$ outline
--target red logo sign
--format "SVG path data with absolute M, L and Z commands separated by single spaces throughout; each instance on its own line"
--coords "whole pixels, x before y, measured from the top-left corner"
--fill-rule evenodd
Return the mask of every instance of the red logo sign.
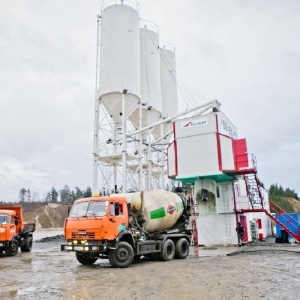
M 176 209 L 175 206 L 169 205 L 167 209 L 167 213 L 172 215 Z
M 193 122 L 189 122 L 187 123 L 182 127 L 189 127 L 192 123 Z

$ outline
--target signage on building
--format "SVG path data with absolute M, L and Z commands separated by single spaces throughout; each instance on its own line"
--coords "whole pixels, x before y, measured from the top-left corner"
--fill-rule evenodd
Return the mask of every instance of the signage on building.
M 218 113 L 218 129 L 219 133 L 232 137 L 233 139 L 237 139 L 238 135 L 237 133 L 237 129 L 235 125 L 222 113 Z
M 188 128 L 200 126 L 203 126 L 208 124 L 208 122 L 207 118 L 199 118 L 197 119 L 186 121 L 181 122 L 181 128 Z

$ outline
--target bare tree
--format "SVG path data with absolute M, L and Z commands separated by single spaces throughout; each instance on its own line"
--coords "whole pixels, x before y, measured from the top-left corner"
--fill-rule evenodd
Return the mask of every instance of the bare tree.
M 27 190 L 24 188 L 22 188 L 19 192 L 19 196 L 21 204 L 22 203 L 24 203 L 25 198 L 27 194 Z
M 29 188 L 27 191 L 27 201 L 30 202 L 31 200 L 31 192 Z

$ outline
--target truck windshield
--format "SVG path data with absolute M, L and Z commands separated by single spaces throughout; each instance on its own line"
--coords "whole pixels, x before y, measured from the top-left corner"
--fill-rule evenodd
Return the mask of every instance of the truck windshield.
M 4 214 L 0 214 L 0 224 L 8 224 L 9 222 L 9 215 Z
M 104 216 L 106 212 L 107 205 L 107 201 L 88 201 L 86 202 L 82 202 L 74 204 L 70 213 L 69 217 L 83 217 L 100 216 Z

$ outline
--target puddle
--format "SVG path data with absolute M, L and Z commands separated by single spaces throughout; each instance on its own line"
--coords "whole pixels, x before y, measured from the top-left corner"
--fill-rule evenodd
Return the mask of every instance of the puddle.
M 48 293 L 60 293 L 62 289 L 60 288 L 48 286 L 40 286 L 38 287 L 32 286 L 30 287 L 21 289 L 17 290 L 17 291 L 16 295 L 19 296 L 29 295 L 33 294 Z M 13 292 L 15 292 L 14 290 Z
M 0 291 L 0 299 L 15 299 L 16 295 L 17 297 L 18 291 L 19 290 L 13 290 L 13 291 L 2 293 Z
M 190 256 L 202 257 L 221 256 L 225 256 L 230 254 L 235 253 L 238 251 L 236 247 L 229 247 L 205 246 L 193 246 L 195 247 L 190 247 Z
M 22 257 L 21 262 L 28 264 L 31 264 L 32 262 L 32 258 L 23 258 Z

